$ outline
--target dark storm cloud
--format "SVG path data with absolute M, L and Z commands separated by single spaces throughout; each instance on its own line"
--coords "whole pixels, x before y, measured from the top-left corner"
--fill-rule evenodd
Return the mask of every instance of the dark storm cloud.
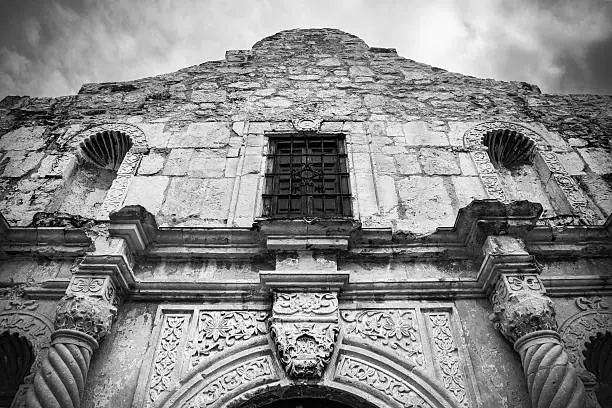
M 127 80 L 169 72 L 207 60 L 222 59 L 226 49 L 246 49 L 263 37 L 284 29 L 314 27 L 335 27 L 357 35 L 373 46 L 394 47 L 405 57 L 465 74 L 507 80 L 519 80 L 537 84 L 546 92 L 574 92 L 611 93 L 612 2 L 608 0 L 520 0 L 509 2 L 485 0 L 381 0 L 377 1 L 355 0 L 203 0 L 114 0 L 110 1 L 78 0 L 37 1 L 33 0 L 1 0 L 0 5 L 0 22 L 3 28 L 0 40 L 0 97 L 10 94 L 57 95 L 75 93 L 83 83 Z

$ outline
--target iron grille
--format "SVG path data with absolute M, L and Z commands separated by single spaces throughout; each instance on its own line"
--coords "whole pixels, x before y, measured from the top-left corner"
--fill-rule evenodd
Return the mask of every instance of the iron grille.
M 323 217 L 352 217 L 350 186 L 344 137 L 340 136 L 314 136 L 292 135 L 290 136 L 271 136 L 267 161 L 265 193 L 263 197 L 264 208 L 263 213 L 264 217 L 279 218 Z

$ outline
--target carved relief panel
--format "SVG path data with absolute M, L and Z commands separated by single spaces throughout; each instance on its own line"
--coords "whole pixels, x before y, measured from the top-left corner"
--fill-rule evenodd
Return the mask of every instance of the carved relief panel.
M 464 346 L 457 315 L 451 307 L 424 308 L 416 306 L 396 308 L 372 308 L 341 311 L 343 343 L 354 345 L 363 345 L 373 349 L 377 354 L 393 356 L 394 360 L 401 361 L 428 378 L 433 378 L 462 407 L 476 407 L 475 393 L 468 353 Z M 354 358 L 343 357 L 341 350 L 341 359 L 335 374 L 340 380 L 352 383 L 364 382 L 377 389 L 382 390 L 394 400 L 400 402 L 405 406 L 426 407 L 431 406 L 421 399 L 418 393 L 393 374 L 370 366 L 367 362 L 360 362 Z
M 156 318 L 156 327 L 153 338 L 155 342 L 148 354 L 147 361 L 148 365 L 141 375 L 137 394 L 143 401 L 142 406 L 153 407 L 179 384 L 180 380 L 199 370 L 220 352 L 237 347 L 242 343 L 255 339 L 267 341 L 267 311 L 223 310 L 202 308 L 195 306 L 174 306 L 170 308 L 161 307 Z M 268 360 L 245 368 L 241 382 L 247 381 L 259 371 L 271 371 Z M 210 385 L 215 392 L 221 392 L 214 385 Z M 144 373 L 147 379 L 141 378 Z M 198 399 L 209 397 L 202 396 Z

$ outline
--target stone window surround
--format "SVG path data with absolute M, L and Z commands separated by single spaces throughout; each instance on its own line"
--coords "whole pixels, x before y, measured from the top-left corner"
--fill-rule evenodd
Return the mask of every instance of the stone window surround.
M 492 130 L 505 129 L 516 131 L 533 140 L 536 146 L 534 165 L 539 176 L 552 200 L 553 206 L 559 215 L 571 214 L 588 224 L 592 224 L 594 216 L 588 207 L 587 199 L 580 188 L 561 164 L 557 155 L 543 137 L 533 130 L 525 126 L 510 122 L 500 121 L 491 121 L 477 124 L 466 131 L 463 138 L 464 147 L 468 150 L 477 170 L 480 179 L 489 198 L 508 203 L 509 199 L 504 191 L 497 172 L 490 159 L 486 147 L 482 142 L 482 138 L 485 133 Z

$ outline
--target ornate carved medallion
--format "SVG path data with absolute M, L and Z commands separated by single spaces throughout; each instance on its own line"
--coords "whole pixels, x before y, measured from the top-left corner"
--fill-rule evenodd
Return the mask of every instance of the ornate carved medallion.
M 336 293 L 275 293 L 275 297 L 271 322 L 271 333 L 277 347 L 281 364 L 289 376 L 295 379 L 317 379 L 321 378 L 331 358 L 339 330 L 338 302 Z

